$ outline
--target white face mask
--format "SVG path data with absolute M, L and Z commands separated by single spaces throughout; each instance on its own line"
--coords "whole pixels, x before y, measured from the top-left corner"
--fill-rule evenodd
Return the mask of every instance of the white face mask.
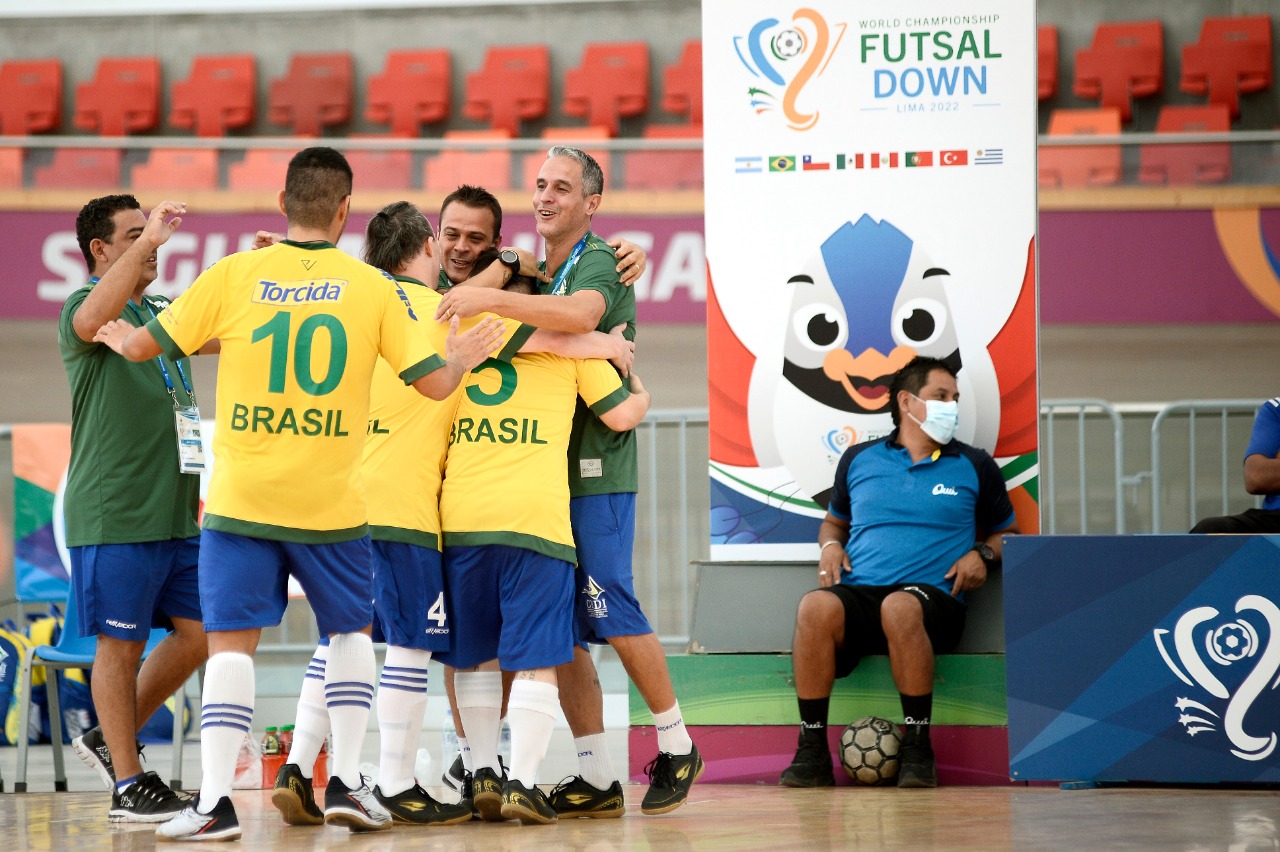
M 926 417 L 924 421 L 915 418 L 908 409 L 907 415 L 919 425 L 924 433 L 940 445 L 944 445 L 950 442 L 955 435 L 958 425 L 958 405 L 957 401 L 923 400 L 912 394 L 917 401 L 923 402 L 926 408 Z

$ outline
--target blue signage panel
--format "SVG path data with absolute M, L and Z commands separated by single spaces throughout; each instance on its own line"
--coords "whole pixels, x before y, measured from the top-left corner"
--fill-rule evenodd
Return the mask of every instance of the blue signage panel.
M 1013 779 L 1180 782 L 1280 782 L 1280 536 L 1014 536 L 1006 541 L 1004 555 L 1010 769 Z

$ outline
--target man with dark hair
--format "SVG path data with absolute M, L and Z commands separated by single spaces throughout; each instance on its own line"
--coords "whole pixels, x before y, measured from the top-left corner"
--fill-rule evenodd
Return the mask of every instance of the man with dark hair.
M 240 837 L 239 823 L 229 795 L 239 748 L 252 720 L 255 690 L 253 655 L 263 627 L 279 623 L 287 603 L 287 579 L 291 574 L 305 590 L 322 634 L 331 638 L 324 691 L 333 734 L 332 776 L 325 794 L 325 821 L 359 831 L 389 828 L 391 818 L 359 772 L 359 758 L 372 702 L 375 665 L 371 637 L 373 582 L 366 504 L 360 472 L 373 372 L 380 356 L 391 364 L 400 381 L 435 399 L 446 399 L 466 373 L 493 352 L 500 332 L 487 319 L 463 334 L 448 333 L 444 359 L 430 343 L 400 286 L 391 277 L 339 251 L 334 244 L 345 227 L 351 203 L 351 171 L 341 154 L 330 148 L 308 148 L 292 159 L 278 203 L 288 219 L 287 239 L 271 248 L 234 254 L 209 267 L 171 306 L 141 329 L 110 322 L 96 336 L 131 361 L 194 350 L 214 337 L 222 341 L 214 470 L 205 511 L 200 556 L 200 596 L 210 648 L 201 725 L 202 780 L 200 797 L 156 833 L 163 840 L 225 840 Z
M 59 321 L 59 345 L 72 394 L 72 449 L 64 501 L 74 601 L 81 615 L 81 636 L 98 636 L 91 685 L 100 726 L 72 739 L 75 752 L 102 777 L 112 794 L 109 818 L 111 822 L 155 822 L 169 819 L 186 805 L 154 772 L 142 772 L 135 734 L 151 715 L 207 657 L 197 585 L 199 473 L 181 455 L 175 423 L 196 412 L 188 359 L 163 357 L 147 363 L 129 363 L 93 339 L 98 329 L 110 319 L 138 327 L 167 307 L 168 299 L 143 294 L 157 276 L 156 245 L 181 222 L 182 203 L 163 201 L 146 218 L 132 195 L 114 195 L 90 200 L 76 217 L 76 235 L 90 274 L 89 284 L 66 299 Z M 139 672 L 139 661 L 152 626 L 166 626 L 174 631 L 150 654 Z
M 801 722 L 798 752 L 779 782 L 794 787 L 833 786 L 834 779 L 826 732 L 829 700 L 835 678 L 849 675 L 863 655 L 888 653 L 905 720 L 898 787 L 937 787 L 930 732 L 935 654 L 952 649 L 960 639 L 965 619 L 964 593 L 982 585 L 990 568 L 1000 560 L 1002 535 L 1018 532 L 1000 468 L 986 452 L 955 440 L 958 392 L 954 371 L 942 360 L 917 356 L 895 375 L 890 392 L 894 430 L 889 436 L 848 448 L 838 463 L 829 508 L 819 530 L 819 589 L 806 593 L 799 605 L 792 655 Z

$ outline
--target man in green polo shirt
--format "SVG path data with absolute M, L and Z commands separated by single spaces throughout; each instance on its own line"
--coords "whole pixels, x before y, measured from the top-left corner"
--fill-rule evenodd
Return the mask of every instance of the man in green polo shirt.
M 143 294 L 158 275 L 155 248 L 178 225 L 185 206 L 163 201 L 146 218 L 132 195 L 114 195 L 92 200 L 83 207 L 76 220 L 77 238 L 91 275 L 88 284 L 68 297 L 60 314 L 58 340 L 72 396 L 72 448 L 65 495 L 66 538 L 72 565 L 72 581 L 82 636 L 97 636 L 91 691 L 100 725 L 72 741 L 77 754 L 99 773 L 112 791 L 111 822 L 164 822 L 186 805 L 153 771 L 143 772 L 135 733 L 165 700 L 207 657 L 197 586 L 199 471 L 198 413 L 187 360 L 160 359 L 132 364 L 92 338 L 102 325 L 117 318 L 141 327 L 167 306 L 168 299 Z M 153 625 L 173 630 L 138 669 L 142 651 Z

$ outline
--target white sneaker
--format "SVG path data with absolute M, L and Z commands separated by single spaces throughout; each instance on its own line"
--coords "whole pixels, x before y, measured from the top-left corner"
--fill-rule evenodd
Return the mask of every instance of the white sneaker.
M 362 774 L 360 787 L 353 789 L 348 787 L 337 775 L 330 777 L 325 795 L 325 823 L 343 825 L 353 832 L 383 830 L 391 827 L 393 817 L 378 800 Z
M 169 821 L 159 826 L 156 830 L 157 841 L 210 841 L 237 840 L 241 834 L 237 816 L 229 797 L 223 796 L 208 814 L 202 814 L 197 810 L 198 798 Z

